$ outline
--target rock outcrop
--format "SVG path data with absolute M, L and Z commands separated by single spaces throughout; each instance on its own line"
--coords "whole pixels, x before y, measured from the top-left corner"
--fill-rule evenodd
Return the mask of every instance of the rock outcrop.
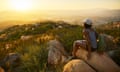
M 65 51 L 63 46 L 59 41 L 55 40 L 50 40 L 48 43 L 48 50 L 49 48 L 48 55 L 48 64 L 56 64 L 54 65 L 58 64 L 63 63 L 66 61 L 67 57 L 66 58 L 67 54 Z
M 10 53 L 5 57 L 4 62 L 8 63 L 12 65 L 16 63 L 16 61 L 20 59 L 20 55 L 16 53 Z
M 86 56 L 88 52 L 86 50 L 82 49 L 83 50 L 79 49 L 78 50 L 76 53 L 76 55 L 79 59 L 80 58 L 86 62 L 99 72 L 120 72 L 120 67 L 113 61 L 112 60 L 106 53 L 104 53 L 101 55 L 96 52 L 94 52 L 91 54 L 91 58 L 89 59 L 87 59 L 87 56 Z
M 64 68 L 63 72 L 95 72 L 95 70 L 94 70 L 87 64 L 83 61 L 78 59 L 74 60 L 73 60 L 67 63 L 64 67 Z
M 20 54 L 16 53 L 10 53 L 4 58 L 3 62 L 2 66 L 3 66 L 6 72 L 10 71 L 11 72 L 18 72 L 13 70 L 17 70 L 16 69 L 20 64 Z M 19 70 L 18 69 L 18 71 L 19 71 Z
M 100 36 L 102 36 L 104 40 L 106 47 L 104 50 L 107 51 L 116 49 L 115 38 L 109 35 L 105 34 L 100 34 Z M 101 47 L 102 47 L 102 46 L 101 45 Z
M 115 49 L 114 38 L 111 36 L 105 34 L 101 34 L 102 38 L 103 37 L 105 44 L 104 50 L 102 52 L 104 53 L 102 54 L 95 52 L 93 52 L 91 53 L 91 57 L 89 60 L 87 57 L 88 53 L 86 47 L 83 46 L 86 46 L 85 42 L 81 40 L 76 40 L 73 45 L 73 48 L 76 48 L 76 45 L 78 49 L 76 50 L 74 54 L 76 54 L 73 56 L 77 56 L 75 57 L 79 58 L 83 60 L 95 69 L 96 71 L 101 72 L 120 72 L 120 67 L 107 55 L 108 54 L 104 52 L 106 51 L 110 51 L 109 50 Z M 101 44 L 99 48 L 97 49 L 99 49 L 104 45 Z M 99 50 L 97 51 L 99 52 Z

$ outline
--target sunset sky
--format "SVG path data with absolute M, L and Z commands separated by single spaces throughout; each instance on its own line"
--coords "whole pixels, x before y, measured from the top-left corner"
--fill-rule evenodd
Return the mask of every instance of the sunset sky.
M 17 10 L 21 11 L 34 10 L 73 10 L 88 9 L 95 9 L 99 8 L 103 9 L 101 8 L 106 9 L 120 9 L 120 0 L 0 0 L 0 11 L 7 10 L 11 11 L 14 10 L 12 11 Z

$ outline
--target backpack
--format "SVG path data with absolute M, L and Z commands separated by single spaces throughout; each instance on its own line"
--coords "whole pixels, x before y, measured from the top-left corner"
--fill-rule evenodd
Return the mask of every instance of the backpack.
M 99 42 L 98 40 L 98 46 L 97 50 L 98 52 L 102 52 L 105 51 L 105 50 L 107 46 L 105 40 L 105 38 L 103 34 L 100 34 L 98 37 Z

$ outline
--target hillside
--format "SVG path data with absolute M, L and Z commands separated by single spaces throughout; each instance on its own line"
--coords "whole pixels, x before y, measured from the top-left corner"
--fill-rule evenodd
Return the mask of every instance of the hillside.
M 10 53 L 17 53 L 21 55 L 21 62 L 20 64 L 19 62 L 17 67 L 13 65 L 6 65 L 8 64 L 3 65 L 4 68 L 8 70 L 14 70 L 14 66 L 16 70 L 17 69 L 18 70 L 14 72 L 45 72 L 47 68 L 46 66 L 47 64 L 47 56 L 48 52 L 47 45 L 46 43 L 50 40 L 54 39 L 58 39 L 63 45 L 66 51 L 71 55 L 72 47 L 73 43 L 75 40 L 82 39 L 82 29 L 84 28 L 78 25 L 72 25 L 68 23 L 61 21 L 56 22 L 52 21 L 43 21 L 45 22 L 40 22 L 32 24 L 16 25 L 13 26 L 8 28 L 1 32 L 0 33 L 0 65 L 2 64 L 2 60 Z M 116 29 L 115 32 L 114 32 L 113 28 L 111 29 L 110 27 L 109 32 L 106 28 L 100 27 L 96 29 L 98 32 L 102 32 L 106 33 L 115 37 L 118 37 L 118 39 L 117 43 L 119 44 L 119 28 L 115 28 L 114 29 Z M 55 72 L 61 72 L 63 66 L 61 65 L 55 67 Z M 118 50 L 117 54 L 114 59 L 116 59 L 116 61 L 119 65 L 119 59 L 120 61 L 119 55 L 120 55 Z M 116 35 L 115 35 L 112 33 L 116 33 Z

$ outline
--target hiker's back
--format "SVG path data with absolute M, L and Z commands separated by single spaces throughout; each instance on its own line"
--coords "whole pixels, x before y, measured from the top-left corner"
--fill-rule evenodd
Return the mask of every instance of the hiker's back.
M 96 33 L 93 29 L 84 29 L 83 32 L 87 32 L 87 33 L 89 37 L 92 48 L 97 48 L 97 44 Z M 83 36 L 84 38 L 86 37 L 84 36 Z

